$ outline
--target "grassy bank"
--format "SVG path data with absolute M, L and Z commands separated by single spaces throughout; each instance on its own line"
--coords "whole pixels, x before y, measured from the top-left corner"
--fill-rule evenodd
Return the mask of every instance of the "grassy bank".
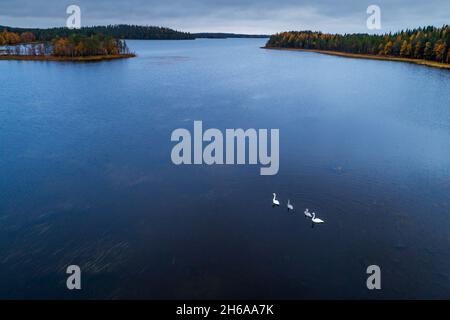
M 294 48 L 268 47 L 261 47 L 264 49 L 278 50 L 295 51 L 312 52 L 325 54 L 343 57 L 351 58 L 364 59 L 381 60 L 390 61 L 405 62 L 417 64 L 437 68 L 446 69 L 450 70 L 450 64 L 442 63 L 437 62 L 428 60 L 416 59 L 396 57 L 364 54 L 357 54 L 334 51 L 322 50 L 317 50 Z
M 0 55 L 0 60 L 7 60 L 30 61 L 48 61 L 71 62 L 96 62 L 117 59 L 131 58 L 137 56 L 134 54 L 118 54 L 116 55 L 98 55 L 94 56 L 72 57 L 68 57 L 46 56 L 39 56 L 5 55 Z

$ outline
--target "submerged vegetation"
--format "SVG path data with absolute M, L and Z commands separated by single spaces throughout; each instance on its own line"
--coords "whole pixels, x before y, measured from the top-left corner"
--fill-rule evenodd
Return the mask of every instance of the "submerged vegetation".
M 330 51 L 360 55 L 371 55 L 388 57 L 403 58 L 407 61 L 412 59 L 431 61 L 438 63 L 450 64 L 450 26 L 446 25 L 440 28 L 431 26 L 381 35 L 357 34 L 346 34 L 342 35 L 308 31 L 303 31 L 297 32 L 293 31 L 280 33 L 273 35 L 266 44 L 266 48 L 279 48 L 302 49 L 324 51 Z

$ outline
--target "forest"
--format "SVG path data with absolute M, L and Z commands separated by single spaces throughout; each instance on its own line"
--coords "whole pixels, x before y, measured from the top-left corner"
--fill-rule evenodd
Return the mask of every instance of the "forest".
M 48 55 L 58 57 L 77 57 L 119 55 L 129 55 L 130 51 L 125 41 L 108 35 L 97 34 L 93 35 L 73 34 L 66 37 L 61 37 L 57 36 L 49 41 L 40 42 L 38 37 L 33 33 L 28 31 L 21 33 L 12 32 L 5 29 L 0 34 L 0 46 L 6 46 L 0 53 L 8 56 L 12 55 L 17 56 L 41 56 Z
M 80 29 L 69 29 L 65 27 L 44 29 L 32 28 L 34 29 L 24 28 L 17 28 L 0 26 L 0 30 L 8 29 L 11 32 L 21 34 L 26 32 L 33 33 L 38 41 L 50 41 L 58 37 L 62 37 L 66 38 L 72 35 L 82 35 L 89 36 L 101 34 L 119 39 L 131 39 L 154 40 L 187 40 L 194 39 L 194 36 L 188 33 L 177 31 L 167 28 L 152 26 L 124 25 L 110 25 L 106 26 L 101 26 L 83 27 Z
M 72 35 L 66 38 L 57 38 L 52 41 L 53 55 L 60 57 L 81 57 L 88 56 L 107 55 L 130 54 L 130 51 L 127 46 L 125 40 L 117 39 L 111 36 L 106 36 L 99 34 L 101 35 Z
M 265 47 L 272 48 L 292 48 L 343 52 L 346 53 L 376 55 L 429 60 L 444 63 L 450 63 L 450 25 L 445 25 L 441 27 L 430 26 L 419 28 L 405 30 L 398 32 L 379 35 L 375 34 L 331 34 L 319 32 L 307 31 L 292 31 L 279 33 L 271 36 Z
M 0 30 L 7 29 L 12 32 L 21 34 L 26 32 L 33 33 L 39 41 L 49 41 L 57 37 L 67 37 L 73 34 L 86 35 L 94 35 L 99 34 L 108 35 L 120 39 L 153 40 L 191 40 L 201 38 L 212 38 L 216 39 L 235 38 L 268 38 L 268 35 L 253 35 L 229 33 L 191 33 L 178 31 L 168 28 L 153 26 L 125 25 L 112 25 L 102 26 L 84 27 L 80 29 L 57 28 L 43 29 L 38 29 L 16 28 L 0 26 Z

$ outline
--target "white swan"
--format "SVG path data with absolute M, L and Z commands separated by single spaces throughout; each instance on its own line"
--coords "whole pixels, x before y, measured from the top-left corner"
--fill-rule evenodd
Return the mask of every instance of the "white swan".
M 308 218 L 312 218 L 311 212 L 310 214 L 308 207 L 304 212 L 304 215 Z
M 273 206 L 279 206 L 280 204 L 278 200 L 276 198 L 276 193 L 273 193 L 273 199 L 272 203 L 273 201 Z
M 313 214 L 312 218 L 312 222 L 317 224 L 324 223 L 324 221 L 320 219 L 315 217 L 315 213 L 313 211 L 312 216 Z
M 294 209 L 293 205 L 291 204 L 289 198 L 288 201 L 287 205 L 288 211 L 293 211 Z

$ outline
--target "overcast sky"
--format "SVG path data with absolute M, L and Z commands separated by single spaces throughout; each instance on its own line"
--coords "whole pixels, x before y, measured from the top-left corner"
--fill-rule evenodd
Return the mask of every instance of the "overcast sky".
M 125 24 L 159 25 L 190 32 L 229 32 L 257 34 L 262 33 L 269 34 L 289 30 L 314 30 L 337 33 L 354 32 L 372 32 L 366 29 L 367 7 L 372 4 L 381 6 L 382 32 L 394 31 L 410 27 L 450 24 L 450 0 L 380 0 L 376 1 L 356 0 L 68 0 L 0 0 L 0 25 L 23 27 L 45 27 L 64 26 L 67 18 L 66 9 L 69 4 L 78 4 L 82 11 L 82 25 Z

